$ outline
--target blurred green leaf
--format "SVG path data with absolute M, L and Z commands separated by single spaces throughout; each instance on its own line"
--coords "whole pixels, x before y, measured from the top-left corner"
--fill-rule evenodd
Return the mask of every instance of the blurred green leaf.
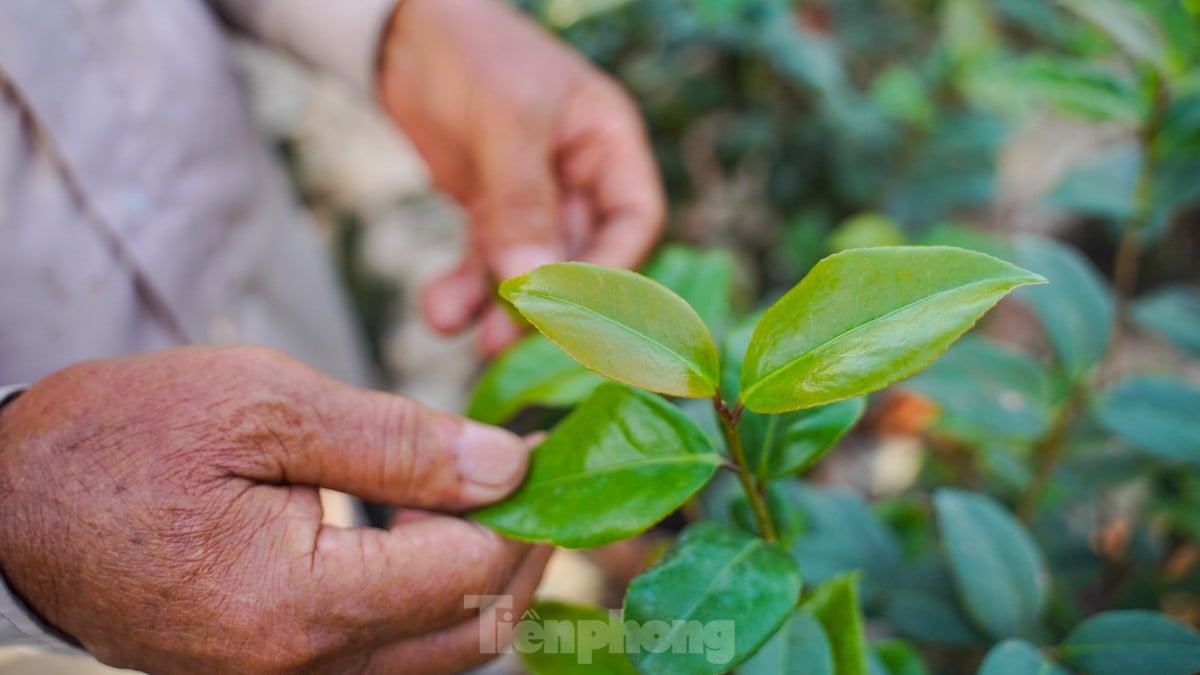
M 1200 391 L 1181 381 L 1161 378 L 1140 377 L 1124 380 L 1102 399 L 1096 411 L 1096 417 L 1104 427 L 1133 446 L 1160 460 L 1172 463 L 1200 465 Z
M 690 305 L 711 329 L 719 330 L 727 323 L 731 311 L 735 266 L 733 255 L 722 249 L 712 249 L 704 251 L 676 245 L 665 246 L 644 269 L 645 274 L 675 292 Z
M 902 385 L 935 400 L 941 409 L 939 427 L 961 438 L 980 443 L 989 443 L 999 440 L 1027 442 L 1040 437 L 1047 429 L 1051 406 L 1048 374 L 1037 362 L 1021 353 L 1005 348 L 983 338 L 968 336 L 953 346 L 937 362 Z
M 1136 143 L 1126 143 L 1109 148 L 1070 170 L 1061 182 L 1046 198 L 1044 203 L 1049 208 L 1107 218 L 1120 222 L 1131 218 L 1137 212 L 1136 187 L 1143 160 L 1143 152 Z
M 748 658 L 768 640 L 790 616 L 800 596 L 801 580 L 796 564 L 783 550 L 761 539 L 711 522 L 702 522 L 686 528 L 665 558 L 630 584 L 624 601 L 624 620 L 636 622 L 644 633 L 650 622 L 665 622 L 670 628 L 650 641 L 642 640 L 642 649 L 629 657 L 641 672 L 662 675 L 722 674 Z M 710 629 L 725 627 L 724 637 L 733 643 L 711 652 L 685 649 L 689 623 Z
M 1135 3 L 1128 0 L 1057 0 L 1058 3 L 1094 25 L 1106 34 L 1125 52 L 1136 60 L 1165 71 L 1169 63 L 1166 45 L 1162 34 L 1153 17 Z
M 742 401 L 752 412 L 779 413 L 828 403 L 869 393 L 910 375 L 928 365 L 1009 291 L 1023 285 L 1041 283 L 1042 278 L 998 259 L 970 251 L 945 247 L 887 247 L 846 251 L 826 258 L 764 314 L 752 337 L 742 369 Z
M 835 577 L 816 588 L 812 596 L 802 603 L 801 608 L 813 614 L 823 627 L 831 648 L 835 672 L 839 675 L 867 675 L 867 650 L 862 617 L 858 601 L 858 573 L 852 572 Z
M 1036 54 L 1017 61 L 999 64 L 982 74 L 972 90 L 974 96 L 992 106 L 1015 113 L 1021 113 L 1043 107 L 1048 107 L 1071 116 L 1093 121 L 1133 123 L 1142 121 L 1148 112 L 1135 84 L 1129 77 L 1091 61 L 1072 59 L 1044 54 Z
M 823 490 L 798 484 L 786 483 L 788 494 L 804 515 L 807 531 L 792 543 L 791 550 L 796 559 L 803 562 L 805 578 L 813 583 L 823 583 L 846 571 L 864 570 L 864 594 L 868 601 L 890 586 L 900 558 L 900 548 L 895 536 L 872 512 L 861 498 L 847 490 Z
M 998 644 L 989 651 L 977 675 L 1068 675 L 1067 671 L 1059 667 L 1049 660 L 1032 644 L 1024 640 L 1010 639 Z
M 579 672 L 582 663 L 587 663 L 586 670 L 589 675 L 638 675 L 621 648 L 614 652 L 610 647 L 625 644 L 623 625 L 619 620 L 614 622 L 606 610 L 554 601 L 541 601 L 533 604 L 518 626 L 513 646 L 530 675 L 572 675 Z M 604 643 L 593 649 L 577 637 L 594 636 Z M 572 648 L 559 648 L 555 638 L 563 635 L 561 644 Z
M 883 70 L 872 83 L 869 94 L 872 103 L 890 118 L 906 122 L 920 129 L 928 129 L 933 123 L 936 115 L 936 111 L 920 75 L 912 68 L 902 65 L 891 65 Z
M 702 432 L 677 409 L 657 396 L 614 384 L 605 384 L 566 418 L 531 455 L 529 472 L 522 486 L 505 501 L 471 512 L 471 517 L 508 536 L 528 541 L 549 542 L 571 548 L 591 547 L 634 536 L 660 521 L 706 484 L 722 461 Z
M 1161 288 L 1137 300 L 1132 307 L 1132 318 L 1136 323 L 1166 339 L 1184 352 L 1200 358 L 1200 289 L 1188 286 L 1179 285 Z
M 797 609 L 783 626 L 753 657 L 737 669 L 738 675 L 839 675 L 834 666 L 832 649 L 824 629 L 812 612 L 804 609 Z
M 678 295 L 646 277 L 628 271 L 582 263 L 554 263 L 501 283 L 500 291 L 535 327 L 583 365 L 616 381 L 652 391 L 682 397 L 708 397 L 716 392 L 719 379 L 718 353 L 709 332 L 700 316 Z
M 1131 673 L 1153 673 L 1157 675 L 1192 675 L 1200 670 L 1200 634 L 1191 628 L 1159 613 L 1139 610 L 1108 611 L 1088 619 L 1073 629 L 1060 648 L 1061 657 L 1068 666 L 1095 675 L 1127 675 Z
M 1113 318 L 1113 304 L 1106 285 L 1089 262 L 1073 249 L 1048 239 L 1025 236 L 1016 241 L 1016 263 L 1050 280 L 1048 285 L 1021 290 L 1017 295 L 1035 311 L 1058 358 L 1060 365 L 1069 378 L 1076 380 L 1086 374 L 1103 356 L 1108 348 Z
M 946 555 L 962 602 L 971 617 L 987 634 L 996 639 L 1029 635 L 1034 631 L 1044 607 L 1048 588 L 1048 573 L 1042 556 L 1031 536 L 1013 516 L 985 495 L 944 487 L 935 493 L 934 502 Z
M 910 590 L 901 590 L 892 594 L 885 609 L 887 618 L 904 634 L 915 639 L 927 641 L 937 644 L 953 646 L 973 646 L 981 644 L 984 640 L 958 608 L 945 598 Z
M 886 246 L 899 246 L 905 244 L 906 238 L 905 233 L 896 223 L 886 216 L 878 213 L 862 213 L 843 222 L 831 232 L 827 240 L 827 249 L 834 253 L 850 249 Z
M 909 643 L 900 639 L 892 638 L 872 643 L 871 648 L 874 655 L 885 667 L 888 675 L 929 675 L 929 671 L 917 650 Z
M 744 413 L 741 422 L 741 432 L 748 464 L 760 479 L 769 480 L 782 478 L 802 472 L 817 462 L 847 432 L 859 421 L 865 409 L 865 402 L 861 397 L 822 406 L 772 416 Z
M 467 417 L 489 424 L 504 424 L 526 407 L 537 405 L 560 408 L 570 407 L 585 399 L 599 386 L 605 382 L 604 378 L 586 369 L 542 335 L 532 335 L 522 340 L 504 353 L 485 373 L 476 386 L 467 409 Z

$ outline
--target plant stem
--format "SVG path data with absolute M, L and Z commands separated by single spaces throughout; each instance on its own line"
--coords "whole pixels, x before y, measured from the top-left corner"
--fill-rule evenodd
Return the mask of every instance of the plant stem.
M 720 421 L 723 433 L 734 463 L 737 477 L 752 509 L 761 536 L 767 541 L 776 542 L 778 538 L 768 510 L 764 491 L 761 484 L 749 468 L 739 432 L 739 426 L 742 410 L 740 403 L 731 410 L 718 394 L 714 399 L 714 408 Z
M 1077 419 L 1086 396 L 1087 386 L 1083 382 L 1075 385 L 1057 414 L 1049 431 L 1033 448 L 1033 456 L 1037 464 L 1031 481 L 1021 496 L 1018 507 L 1018 515 L 1024 522 L 1029 522 L 1036 513 L 1036 509 L 1050 483 L 1050 479 L 1061 458 L 1070 431 Z

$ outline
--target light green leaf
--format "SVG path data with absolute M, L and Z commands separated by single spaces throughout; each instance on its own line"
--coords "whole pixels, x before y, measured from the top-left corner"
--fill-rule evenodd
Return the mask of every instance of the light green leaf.
M 1103 427 L 1143 452 L 1161 460 L 1172 463 L 1200 464 L 1200 390 L 1190 386 L 1185 382 L 1163 378 L 1139 377 L 1123 381 L 1103 398 L 1096 411 L 1096 417 Z
M 499 292 L 539 330 L 579 362 L 606 377 L 633 386 L 670 395 L 697 398 L 715 394 L 719 377 L 718 351 L 701 317 L 679 296 L 654 281 L 632 272 L 582 263 L 554 263 L 502 283 Z
M 468 405 L 467 417 L 493 425 L 505 423 L 526 407 L 537 405 L 552 407 L 570 407 L 586 399 L 605 379 L 586 369 L 542 335 L 531 335 L 507 350 L 487 371 L 479 381 Z
M 806 470 L 818 461 L 847 432 L 857 423 L 865 410 L 866 404 L 862 397 L 778 415 L 743 414 L 740 427 L 748 464 L 760 479 L 769 480 L 783 478 Z
M 843 222 L 831 233 L 827 241 L 827 246 L 831 253 L 857 248 L 904 245 L 906 238 L 905 233 L 895 222 L 883 214 L 875 213 L 862 213 Z
M 692 525 L 682 533 L 671 552 L 659 563 L 631 583 L 624 601 L 624 621 L 636 624 L 640 649 L 629 657 L 639 671 L 648 675 L 702 675 L 724 673 L 749 657 L 771 637 L 791 614 L 800 595 L 801 581 L 798 568 L 790 556 L 780 548 L 761 539 L 710 521 Z
M 871 648 L 874 657 L 885 666 L 888 675 L 929 675 L 929 671 L 917 650 L 909 643 L 900 639 L 892 638 L 872 643 Z
M 956 489 L 943 488 L 935 493 L 934 503 L 940 527 L 943 545 L 960 599 L 971 618 L 992 638 L 1000 639 L 1031 634 L 1038 622 L 1046 602 L 1048 575 L 1042 555 L 1030 535 L 1014 517 L 986 496 Z
M 748 661 L 738 668 L 738 675 L 837 675 L 834 665 L 832 650 L 822 625 L 811 612 L 798 608 L 784 626 Z
M 552 601 L 535 603 L 517 625 L 512 648 L 521 658 L 530 675 L 572 675 L 584 671 L 590 675 L 638 675 L 624 653 L 625 635 L 619 616 L 613 617 L 606 610 Z
M 986 104 L 1018 115 L 1042 108 L 1048 107 L 1074 117 L 1093 121 L 1135 123 L 1143 119 L 1147 112 L 1133 81 L 1117 72 L 1088 61 L 1074 60 L 1037 53 L 1010 64 L 991 67 L 974 87 L 975 96 Z
M 1083 376 L 1100 360 L 1108 349 L 1113 313 L 1113 304 L 1106 285 L 1091 265 L 1073 249 L 1048 239 L 1026 236 L 1016 241 L 1016 259 L 1019 264 L 1040 274 L 1051 282 L 1046 286 L 1024 289 L 1017 295 L 1031 306 L 1037 315 L 1065 373 L 1074 380 Z
M 710 328 L 717 330 L 726 324 L 730 316 L 735 272 L 735 263 L 731 253 L 722 249 L 698 250 L 684 246 L 672 245 L 662 248 L 644 270 L 645 274 L 675 292 L 693 308 Z
M 1191 628 L 1159 613 L 1139 610 L 1105 612 L 1090 618 L 1075 627 L 1063 643 L 1060 650 L 1061 657 L 1066 665 L 1093 675 L 1127 675 L 1131 673 L 1153 673 L 1157 675 L 1192 675 L 1200 670 L 1200 634 Z
M 1135 59 L 1163 70 L 1167 69 L 1169 62 L 1166 42 L 1153 17 L 1130 0 L 1057 0 L 1061 5 L 1095 26 L 1110 37 L 1121 49 Z
M 885 247 L 849 250 L 823 259 L 801 282 L 767 310 L 752 336 L 741 374 L 742 398 L 745 407 L 758 413 L 778 413 L 825 404 L 870 393 L 906 377 L 928 365 L 1007 293 L 1018 286 L 1043 282 L 1040 277 L 1005 262 L 980 253 L 947 247 Z
M 979 337 L 967 336 L 950 348 L 946 354 L 927 369 L 901 385 L 935 400 L 941 409 L 940 428 L 958 437 L 980 443 L 1002 440 L 1027 442 L 1040 437 L 1048 426 L 1051 388 L 1047 372 L 1033 359 Z
M 1141 326 L 1160 335 L 1185 352 L 1200 358 L 1200 290 L 1192 287 L 1180 285 L 1164 287 L 1140 299 L 1133 304 L 1132 311 L 1133 320 Z
M 548 542 L 571 548 L 592 547 L 633 536 L 658 522 L 699 490 L 709 480 L 722 460 L 703 433 L 673 406 L 654 395 L 607 383 L 574 411 L 532 453 L 528 475 L 520 489 L 503 502 L 474 511 L 472 517 L 506 535 L 527 541 Z
M 867 675 L 867 649 L 857 591 L 859 573 L 847 573 L 834 578 L 817 588 L 812 596 L 803 602 L 801 607 L 814 615 L 824 628 L 830 643 L 837 675 Z
M 977 675 L 1068 675 L 1067 671 L 1059 667 L 1049 660 L 1032 644 L 1024 640 L 1010 639 L 998 644 L 989 651 Z

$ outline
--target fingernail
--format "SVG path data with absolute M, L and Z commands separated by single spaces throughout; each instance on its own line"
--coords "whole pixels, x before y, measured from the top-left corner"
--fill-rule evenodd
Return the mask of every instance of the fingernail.
M 469 484 L 464 487 L 469 497 L 483 501 L 491 501 L 504 497 L 517 487 L 526 469 L 528 458 L 528 450 L 525 443 L 516 435 L 498 428 L 471 422 L 467 422 L 459 435 L 455 448 L 460 473 Z
M 507 249 L 498 255 L 498 271 L 507 278 L 519 275 L 546 264 L 561 261 L 564 256 L 550 247 L 539 245 L 520 245 Z

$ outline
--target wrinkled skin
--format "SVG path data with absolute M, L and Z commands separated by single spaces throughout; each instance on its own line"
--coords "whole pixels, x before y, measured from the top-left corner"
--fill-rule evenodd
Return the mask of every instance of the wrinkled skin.
M 451 673 L 488 659 L 479 649 L 478 610 L 464 609 L 464 595 L 513 595 L 518 617 L 539 579 L 548 551 L 515 543 L 460 517 L 436 514 L 402 518 L 389 530 L 324 526 L 316 485 L 342 490 L 370 500 L 451 514 L 501 498 L 521 482 L 528 458 L 525 442 L 505 431 L 470 423 L 396 396 L 357 389 L 336 382 L 277 352 L 247 347 L 196 348 L 79 364 L 42 380 L 0 411 L 0 557 L 7 580 L 35 611 L 106 663 L 158 673 Z
M 470 244 L 462 264 L 425 288 L 423 307 L 428 322 L 438 330 L 453 334 L 482 316 L 479 338 L 483 352 L 496 354 L 519 336 L 519 330 L 502 310 L 488 302 L 490 285 L 544 264 L 568 258 L 621 267 L 634 267 L 642 261 L 661 233 L 664 207 L 660 183 L 637 110 L 617 84 L 501 0 L 405 0 L 396 13 L 382 53 L 379 85 L 382 104 L 428 162 L 436 185 L 465 207 L 471 221 Z

